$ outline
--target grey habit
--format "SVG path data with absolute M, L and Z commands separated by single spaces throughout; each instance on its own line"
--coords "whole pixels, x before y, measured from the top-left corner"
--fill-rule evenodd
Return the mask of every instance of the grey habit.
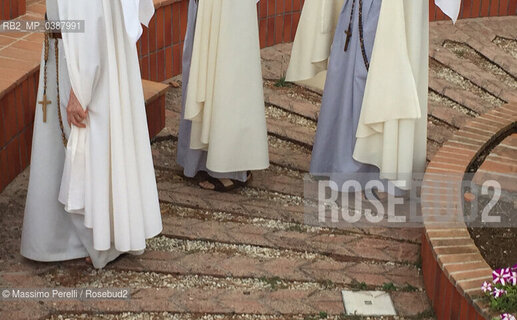
M 320 115 L 318 121 L 317 132 L 313 149 L 310 171 L 312 175 L 329 177 L 340 186 L 348 179 L 354 179 L 362 182 L 373 178 L 377 179 L 379 170 L 374 166 L 357 162 L 353 158 L 353 153 L 356 141 L 356 135 L 368 73 L 364 61 L 361 47 L 359 27 L 359 0 L 356 0 L 352 24 L 352 34 L 347 52 L 344 51 L 347 36 L 345 32 L 349 26 L 352 8 L 354 0 L 347 0 L 341 12 L 332 47 Z M 381 0 L 363 0 L 363 29 L 365 49 L 369 62 L 371 57 L 381 5 Z

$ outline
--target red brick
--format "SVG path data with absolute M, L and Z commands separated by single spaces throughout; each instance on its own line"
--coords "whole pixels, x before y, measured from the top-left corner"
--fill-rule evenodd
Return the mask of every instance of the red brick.
M 181 64 L 182 50 L 182 45 L 180 44 L 175 44 L 173 47 L 173 75 L 179 75 L 181 72 L 182 62 Z
M 169 47 L 172 43 L 172 7 L 165 7 L 164 9 L 163 7 L 164 15 L 164 46 Z M 186 21 L 186 16 L 182 16 L 180 21 L 181 23 L 184 18 Z
M 284 25 L 283 27 L 284 21 L 283 16 L 279 15 L 275 18 L 275 44 L 282 43 L 283 39 L 283 37 Z M 282 0 L 278 0 L 276 1 L 280 1 Z
M 156 13 L 155 12 L 156 22 L 157 49 L 159 50 L 164 48 L 165 46 L 165 29 L 164 12 L 167 8 L 165 7 L 161 7 L 163 8 L 158 9 Z
M 6 187 L 9 182 L 8 159 L 7 161 L 7 150 L 5 149 L 1 149 L 0 147 L 0 191 L 1 191 Z
M 162 49 L 158 51 L 157 56 L 157 81 L 164 81 L 166 78 L 165 58 L 165 49 Z

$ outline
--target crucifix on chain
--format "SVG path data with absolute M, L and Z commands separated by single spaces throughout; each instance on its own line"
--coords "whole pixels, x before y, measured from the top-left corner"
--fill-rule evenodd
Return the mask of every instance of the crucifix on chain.
M 346 39 L 344 51 L 346 52 L 348 49 L 349 45 L 352 35 L 352 31 L 349 29 L 345 31 L 346 37 Z
M 42 105 L 43 117 L 43 122 L 46 123 L 47 121 L 47 109 L 48 105 L 52 103 L 51 101 L 47 99 L 47 95 L 45 93 L 43 96 L 43 100 L 38 102 L 38 103 Z
M 345 30 L 346 38 L 346 40 L 344 50 L 346 52 L 348 50 L 350 42 L 353 32 L 352 33 L 352 28 L 354 16 L 356 1 L 357 0 L 353 0 L 352 5 L 349 24 L 347 30 Z

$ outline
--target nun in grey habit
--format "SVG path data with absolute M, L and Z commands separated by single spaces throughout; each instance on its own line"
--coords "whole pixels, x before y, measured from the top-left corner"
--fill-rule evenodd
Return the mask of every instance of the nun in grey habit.
M 356 133 L 360 116 L 370 60 L 374 43 L 381 5 L 381 0 L 347 0 L 342 10 L 335 34 L 330 57 L 327 77 L 312 155 L 310 173 L 316 176 L 325 176 L 336 182 L 340 190 L 345 181 L 352 179 L 363 183 L 372 178 L 378 179 L 378 168 L 372 165 L 361 163 L 353 159 L 353 155 L 356 141 Z

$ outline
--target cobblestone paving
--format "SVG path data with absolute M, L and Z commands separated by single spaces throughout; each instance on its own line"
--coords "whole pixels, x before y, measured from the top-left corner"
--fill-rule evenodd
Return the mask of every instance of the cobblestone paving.
M 420 264 L 420 229 L 352 228 L 315 227 L 304 224 L 303 176 L 307 172 L 321 99 L 320 93 L 293 85 L 278 85 L 287 67 L 290 44 L 284 44 L 263 50 L 266 103 L 272 168 L 255 174 L 253 182 L 245 189 L 226 194 L 200 190 L 195 182 L 184 178 L 174 161 L 180 108 L 181 83 L 178 78 L 168 94 L 166 127 L 152 145 L 164 223 L 163 235 L 149 241 L 149 249 L 140 257 L 123 256 L 105 270 L 96 271 L 86 266 L 82 260 L 59 263 L 36 263 L 19 257 L 19 242 L 28 175 L 27 169 L 0 196 L 0 287 L 127 287 L 132 289 L 132 299 L 128 301 L 56 301 L 4 302 L 0 303 L 0 319 L 301 319 L 357 319 L 345 316 L 339 290 L 344 289 L 389 289 L 400 319 L 429 319 L 433 317 L 423 286 Z M 428 159 L 467 120 L 517 97 L 517 40 L 517 16 L 460 21 L 455 29 L 448 23 L 433 23 L 431 29 L 431 61 Z

